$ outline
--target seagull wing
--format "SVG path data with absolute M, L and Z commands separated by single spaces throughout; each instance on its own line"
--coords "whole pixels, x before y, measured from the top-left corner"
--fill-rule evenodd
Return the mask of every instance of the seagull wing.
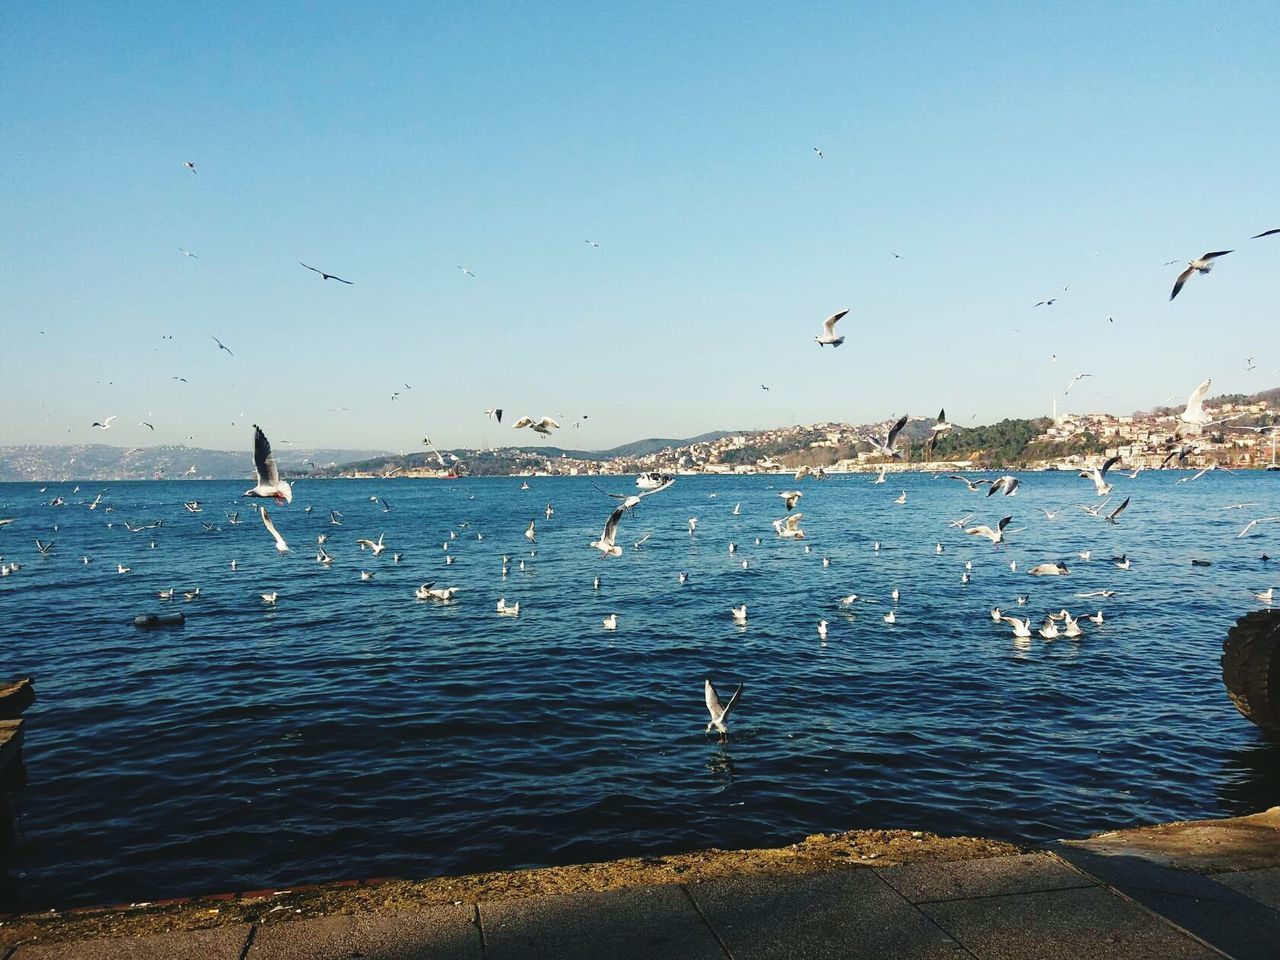
M 324 276 L 323 271 L 308 265 L 300 261 L 300 265 L 311 271 L 319 274 L 323 277 Z
M 1202 405 L 1203 401 L 1211 385 L 1211 379 L 1207 379 L 1198 386 L 1189 397 L 1181 419 L 1186 422 L 1194 422 L 1199 420 L 1203 414 Z
M 552 428 L 559 429 L 560 425 L 555 420 L 550 417 L 544 416 L 539 422 L 539 426 L 546 428 Z
M 727 704 L 724 707 L 720 718 L 722 721 L 727 719 L 738 703 L 744 685 L 740 683 Z
M 725 710 L 714 687 L 709 679 L 705 679 L 704 692 L 705 702 L 711 716 L 713 722 L 722 718 Z
M 850 310 L 846 309 L 832 315 L 823 322 L 824 330 L 827 336 L 834 336 L 835 327 L 837 322 L 847 314 Z
M 260 511 L 263 521 L 265 527 L 274 539 L 276 544 L 277 550 L 281 552 L 287 552 L 289 548 L 285 540 L 277 530 L 270 518 L 267 510 L 264 506 Z
M 531 417 L 523 416 L 516 421 L 512 427 L 516 429 L 524 427 L 532 426 L 534 422 Z
M 279 476 L 278 469 L 274 460 L 269 442 L 262 430 L 255 423 L 254 428 L 254 453 L 255 467 L 259 484 L 270 487 L 276 487 L 279 482 Z
M 1275 228 L 1263 232 L 1250 238 L 1251 239 L 1256 239 L 1274 235 L 1280 234 L 1280 228 Z
M 890 429 L 887 435 L 885 447 L 892 450 L 896 437 L 909 420 L 908 415 L 903 415 Z
M 1178 294 L 1195 269 L 1191 267 L 1187 267 L 1176 279 L 1169 298 L 1171 302 Z
M 1106 518 L 1108 522 L 1115 523 L 1116 519 L 1128 506 L 1130 502 L 1130 498 L 1126 496 L 1126 499 L 1110 514 Z
M 600 540 L 600 544 L 604 547 L 612 547 L 615 543 L 617 527 L 628 508 L 623 506 L 614 510 L 607 519 Z
M 1210 261 L 1216 258 L 1233 252 L 1233 250 L 1225 250 L 1223 251 L 1209 252 L 1202 255 L 1201 260 L 1204 261 Z
M 1120 461 L 1120 456 L 1113 456 L 1104 462 L 1098 474 L 1099 478 L 1104 478 L 1110 468 Z
M 637 495 L 637 500 L 663 491 L 670 487 L 675 481 L 675 477 L 671 477 L 661 483 L 658 487 L 642 492 Z

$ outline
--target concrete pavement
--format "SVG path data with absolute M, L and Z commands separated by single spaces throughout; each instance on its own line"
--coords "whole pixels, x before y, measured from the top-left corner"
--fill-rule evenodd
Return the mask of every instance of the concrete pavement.
M 613 960 L 785 960 L 830 958 L 1020 960 L 1111 960 L 1199 960 L 1226 956 L 1247 960 L 1280 957 L 1280 866 L 1206 876 L 1143 859 L 1062 846 L 1053 851 L 947 863 L 919 863 L 881 868 L 859 866 L 808 873 L 730 877 L 708 881 L 469 902 L 394 912 L 369 911 L 290 920 L 287 911 L 264 911 L 257 922 L 123 938 L 108 938 L 0 948 L 0 960 L 346 960 L 575 960 L 580 957 Z

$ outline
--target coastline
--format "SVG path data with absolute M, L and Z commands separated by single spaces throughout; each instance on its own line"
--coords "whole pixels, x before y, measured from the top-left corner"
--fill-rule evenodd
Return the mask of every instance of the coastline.
M 1280 871 L 1280 806 L 1250 816 L 1130 827 L 1033 848 L 985 838 L 941 836 L 921 831 L 865 830 L 813 835 L 785 847 L 738 850 L 711 849 L 660 856 L 634 857 L 598 863 L 420 879 L 377 878 L 308 884 L 286 888 L 232 892 L 143 903 L 77 908 L 0 917 L 0 950 L 36 944 L 135 938 L 239 925 L 265 926 L 340 915 L 389 914 L 569 895 L 593 895 L 630 889 L 696 885 L 723 880 L 796 880 L 813 876 L 901 867 L 992 861 L 1003 863 L 1047 856 L 1065 864 L 1139 860 L 1165 868 L 1211 876 L 1246 871 Z

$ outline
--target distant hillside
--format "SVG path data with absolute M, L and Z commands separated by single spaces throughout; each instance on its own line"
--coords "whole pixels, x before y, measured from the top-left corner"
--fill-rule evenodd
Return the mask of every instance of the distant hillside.
M 715 431 L 684 439 L 648 438 L 605 450 L 589 451 L 547 446 L 525 446 L 483 450 L 461 448 L 440 451 L 448 464 L 462 462 L 470 475 L 506 474 L 524 469 L 543 468 L 547 462 L 566 457 L 574 460 L 600 462 L 621 458 L 637 458 L 666 449 L 713 441 L 736 434 L 729 431 Z M 416 452 L 402 456 L 389 454 L 339 464 L 320 471 L 318 476 L 332 476 L 344 473 L 384 473 L 393 468 L 408 470 L 439 468 L 439 462 L 432 452 Z
M 202 479 L 250 478 L 254 472 L 250 451 L 223 451 L 174 445 L 143 448 L 127 448 L 98 444 L 49 446 L 33 445 L 0 447 L 0 481 L 108 480 L 155 479 L 190 477 Z M 376 451 L 306 448 L 277 445 L 274 453 L 281 470 L 286 473 L 306 473 L 312 469 L 307 461 L 320 467 L 376 455 Z

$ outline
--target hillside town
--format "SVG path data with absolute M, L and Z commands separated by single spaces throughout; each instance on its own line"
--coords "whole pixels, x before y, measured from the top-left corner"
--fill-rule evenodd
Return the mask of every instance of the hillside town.
M 897 417 L 866 426 L 832 422 L 735 433 L 638 454 L 603 458 L 510 448 L 450 451 L 447 455 L 384 458 L 339 469 L 342 476 L 560 475 L 595 475 L 653 473 L 759 474 L 809 470 L 821 474 L 885 471 L 955 471 L 973 469 L 1069 470 L 1097 464 L 1116 455 L 1125 469 L 1202 468 L 1261 469 L 1275 464 L 1275 426 L 1280 426 L 1280 389 L 1249 397 L 1225 397 L 1203 404 L 1209 420 L 1195 432 L 1179 421 L 1181 406 L 1123 415 L 1097 413 L 1002 421 L 998 424 L 970 427 L 954 424 L 941 434 L 931 454 L 926 456 L 925 443 L 937 421 L 934 417 L 910 417 L 897 439 L 898 457 L 888 458 L 872 440 L 883 440 Z

